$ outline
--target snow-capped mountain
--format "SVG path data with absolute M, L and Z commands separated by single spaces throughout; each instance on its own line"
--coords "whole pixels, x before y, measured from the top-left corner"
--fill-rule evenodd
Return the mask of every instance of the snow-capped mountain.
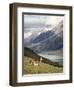
M 63 48 L 63 21 L 60 22 L 60 23 L 51 30 L 44 31 L 40 32 L 33 33 L 30 35 L 31 36 L 25 39 L 24 40 L 24 46 L 30 48 L 34 51 L 36 52 L 49 51 L 58 50 Z

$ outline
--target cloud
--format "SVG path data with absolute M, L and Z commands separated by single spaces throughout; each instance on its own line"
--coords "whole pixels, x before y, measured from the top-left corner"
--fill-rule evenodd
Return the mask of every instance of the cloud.
M 24 33 L 24 38 L 27 38 L 31 36 L 32 34 L 32 32 L 26 32 L 28 33 Z
M 30 31 L 34 32 L 38 32 L 46 30 L 49 30 L 56 26 L 60 21 L 64 19 L 64 17 L 62 16 L 58 16 L 44 15 L 24 15 L 24 32 L 32 32 Z

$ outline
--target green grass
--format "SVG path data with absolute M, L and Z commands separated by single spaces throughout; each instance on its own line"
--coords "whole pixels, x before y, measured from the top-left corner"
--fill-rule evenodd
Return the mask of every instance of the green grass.
M 31 65 L 30 60 L 34 60 L 32 58 L 25 56 L 24 57 L 24 74 L 34 74 L 47 73 L 62 73 L 63 71 L 63 67 L 60 67 L 48 64 L 44 63 L 43 62 L 39 63 L 39 66 L 35 66 Z

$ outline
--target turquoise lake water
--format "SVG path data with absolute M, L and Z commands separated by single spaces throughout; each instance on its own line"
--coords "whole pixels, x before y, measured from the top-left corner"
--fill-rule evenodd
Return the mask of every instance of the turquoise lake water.
M 61 55 L 48 55 L 48 52 L 41 52 L 43 53 L 38 53 L 38 55 L 43 57 L 53 62 L 57 62 L 58 63 L 63 64 L 63 56 Z

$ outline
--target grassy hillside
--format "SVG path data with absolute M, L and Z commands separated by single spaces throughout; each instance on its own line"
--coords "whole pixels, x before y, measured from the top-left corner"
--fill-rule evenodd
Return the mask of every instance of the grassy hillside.
M 24 47 L 24 56 L 31 57 L 31 58 L 39 60 L 41 56 L 40 56 L 32 50 L 30 48 Z M 60 67 L 64 67 L 62 65 L 57 62 L 52 62 L 52 61 L 47 59 L 43 57 L 41 58 L 44 60 L 41 60 L 45 63 L 53 65 Z M 59 54 L 60 52 L 59 53 L 55 52 L 53 52 Z M 49 54 L 51 55 L 50 52 Z M 51 51 L 51 53 L 52 53 L 52 52 Z
M 39 66 L 35 66 L 30 63 L 31 60 L 33 60 L 33 58 L 26 56 L 24 56 L 24 74 L 33 74 L 46 73 L 59 73 L 63 72 L 63 67 L 60 67 L 48 64 L 43 62 L 39 63 Z

